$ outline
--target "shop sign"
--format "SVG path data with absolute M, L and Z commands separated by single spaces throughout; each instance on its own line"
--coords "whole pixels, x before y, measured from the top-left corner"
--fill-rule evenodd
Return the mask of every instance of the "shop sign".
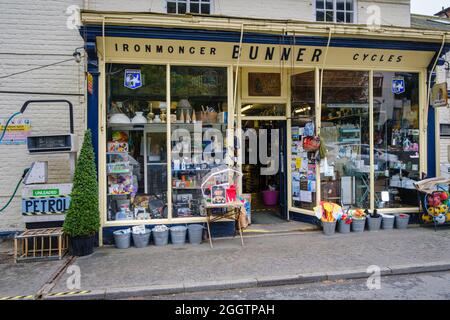
M 445 82 L 446 83 L 435 84 L 432 89 L 432 92 L 431 103 L 433 107 L 447 107 L 448 105 L 448 92 L 447 83 Z
M 0 143 L 0 145 L 22 145 L 26 144 L 27 138 L 31 132 L 31 121 L 28 119 L 13 119 L 9 124 L 6 131 L 5 135 L 3 139 Z M 0 120 L 0 134 L 3 130 L 7 120 Z
M 404 78 L 396 78 L 392 80 L 392 92 L 397 95 L 404 93 L 406 89 L 405 81 Z
M 125 61 L 140 63 L 144 62 L 165 63 L 178 62 L 193 63 L 201 61 L 222 64 L 235 64 L 239 58 L 241 66 L 264 66 L 279 67 L 282 63 L 286 66 L 322 66 L 325 58 L 325 48 L 305 45 L 291 45 L 244 43 L 240 51 L 239 43 L 231 42 L 211 42 L 194 40 L 190 41 L 167 39 L 144 39 L 113 37 L 107 37 L 105 41 L 107 62 Z M 330 47 L 326 62 L 328 66 L 396 68 L 400 70 L 407 68 L 424 68 L 428 66 L 433 57 L 434 52 L 380 49 L 356 48 Z M 136 88 L 143 84 L 131 73 L 130 80 L 125 81 L 125 87 Z M 103 42 L 98 38 L 97 45 L 99 52 L 103 52 Z
M 67 211 L 70 205 L 70 195 L 72 188 L 72 184 L 36 184 L 32 185 L 24 185 L 22 192 L 22 212 L 23 216 L 40 215 L 63 214 Z
M 124 80 L 124 85 L 126 88 L 133 89 L 133 90 L 142 87 L 142 79 L 141 70 L 127 69 L 126 71 L 125 69 Z
M 59 214 L 65 213 L 69 209 L 70 201 L 70 197 L 48 197 L 44 198 L 30 198 L 22 200 L 22 214 L 24 215 Z

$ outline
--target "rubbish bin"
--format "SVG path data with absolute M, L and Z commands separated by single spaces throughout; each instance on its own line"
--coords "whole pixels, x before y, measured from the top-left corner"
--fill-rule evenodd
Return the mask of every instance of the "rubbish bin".
M 175 245 L 184 245 L 186 240 L 186 234 L 187 228 L 184 226 L 175 226 L 170 228 L 171 242 Z
M 197 224 L 190 224 L 192 225 L 188 225 L 188 232 L 189 240 L 190 244 L 194 245 L 198 245 L 202 243 L 203 235 L 204 228 L 203 225 Z
M 131 233 L 129 229 L 126 229 L 122 230 L 118 230 L 113 232 L 115 244 L 116 248 L 121 249 L 125 249 L 130 247 Z

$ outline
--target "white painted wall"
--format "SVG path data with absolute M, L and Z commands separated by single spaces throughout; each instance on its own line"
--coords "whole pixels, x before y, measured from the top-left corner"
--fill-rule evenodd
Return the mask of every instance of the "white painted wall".
M 71 58 L 75 48 L 83 46 L 83 41 L 77 30 L 69 30 L 66 26 L 66 8 L 73 4 L 81 4 L 82 1 L 52 0 L 39 1 L 29 0 L 1 0 L 0 8 L 0 77 L 13 73 Z M 0 80 L 0 91 L 20 91 L 66 93 L 84 93 L 84 63 L 76 64 L 73 60 L 63 64 L 15 76 Z M 35 160 L 49 160 L 49 182 L 66 182 L 70 180 L 67 156 L 29 156 L 24 145 L 14 146 L 0 145 L 0 208 L 6 203 L 22 173 Z M 22 118 L 31 119 L 33 133 L 65 133 L 69 131 L 68 108 L 62 105 L 44 106 L 31 105 Z M 84 97 L 56 96 L 0 93 L 0 119 L 6 119 L 13 113 L 19 110 L 25 101 L 31 99 L 68 99 L 74 103 L 76 133 L 81 135 L 85 126 L 85 108 Z M 0 213 L 0 231 L 20 229 L 22 226 L 20 205 L 21 190 L 12 204 L 5 212 Z
M 315 21 L 315 0 L 213 0 L 213 8 L 212 13 L 218 15 L 274 19 L 289 19 L 307 21 Z M 381 15 L 381 23 L 384 25 L 392 25 L 410 27 L 410 0 L 388 0 L 366 1 L 356 0 L 357 6 L 357 24 L 366 24 L 368 16 L 367 9 L 370 5 L 374 5 L 379 6 Z M 89 10 L 110 11 L 156 12 L 162 13 L 166 13 L 166 0 L 136 0 L 131 2 L 119 0 L 89 0 L 88 5 Z

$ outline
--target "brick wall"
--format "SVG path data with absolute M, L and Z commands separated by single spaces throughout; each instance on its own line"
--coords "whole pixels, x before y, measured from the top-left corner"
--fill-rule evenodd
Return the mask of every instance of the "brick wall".
M 0 6 L 0 76 L 49 64 L 71 58 L 75 48 L 84 46 L 77 30 L 71 30 L 66 27 L 67 14 L 66 10 L 69 5 L 79 4 L 83 1 L 50 0 L 40 1 L 26 0 L 22 1 L 12 0 L 1 0 Z M 84 63 L 77 64 L 73 59 L 65 63 L 0 80 L 0 91 L 13 91 L 46 92 L 65 94 L 84 94 Z M 34 160 L 49 160 L 49 182 L 70 182 L 68 155 L 29 156 L 24 145 L 14 146 L 0 145 L 0 207 L 4 205 L 11 194 L 24 169 L 30 166 Z M 32 134 L 50 133 L 69 133 L 68 108 L 64 105 L 31 105 L 22 117 L 32 120 Z M 85 126 L 85 109 L 84 96 L 0 93 L 0 119 L 5 120 L 13 113 L 19 110 L 25 101 L 31 99 L 68 99 L 74 104 L 76 133 L 80 136 Z M 7 231 L 22 228 L 20 205 L 21 188 L 11 206 L 4 212 L 0 214 L 0 231 Z

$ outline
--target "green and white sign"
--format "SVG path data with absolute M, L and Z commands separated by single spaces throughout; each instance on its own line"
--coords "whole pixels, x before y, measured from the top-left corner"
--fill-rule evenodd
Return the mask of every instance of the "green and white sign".
M 60 190 L 58 189 L 38 189 L 36 190 L 32 190 L 33 197 L 42 197 L 55 196 L 59 196 L 60 194 Z

